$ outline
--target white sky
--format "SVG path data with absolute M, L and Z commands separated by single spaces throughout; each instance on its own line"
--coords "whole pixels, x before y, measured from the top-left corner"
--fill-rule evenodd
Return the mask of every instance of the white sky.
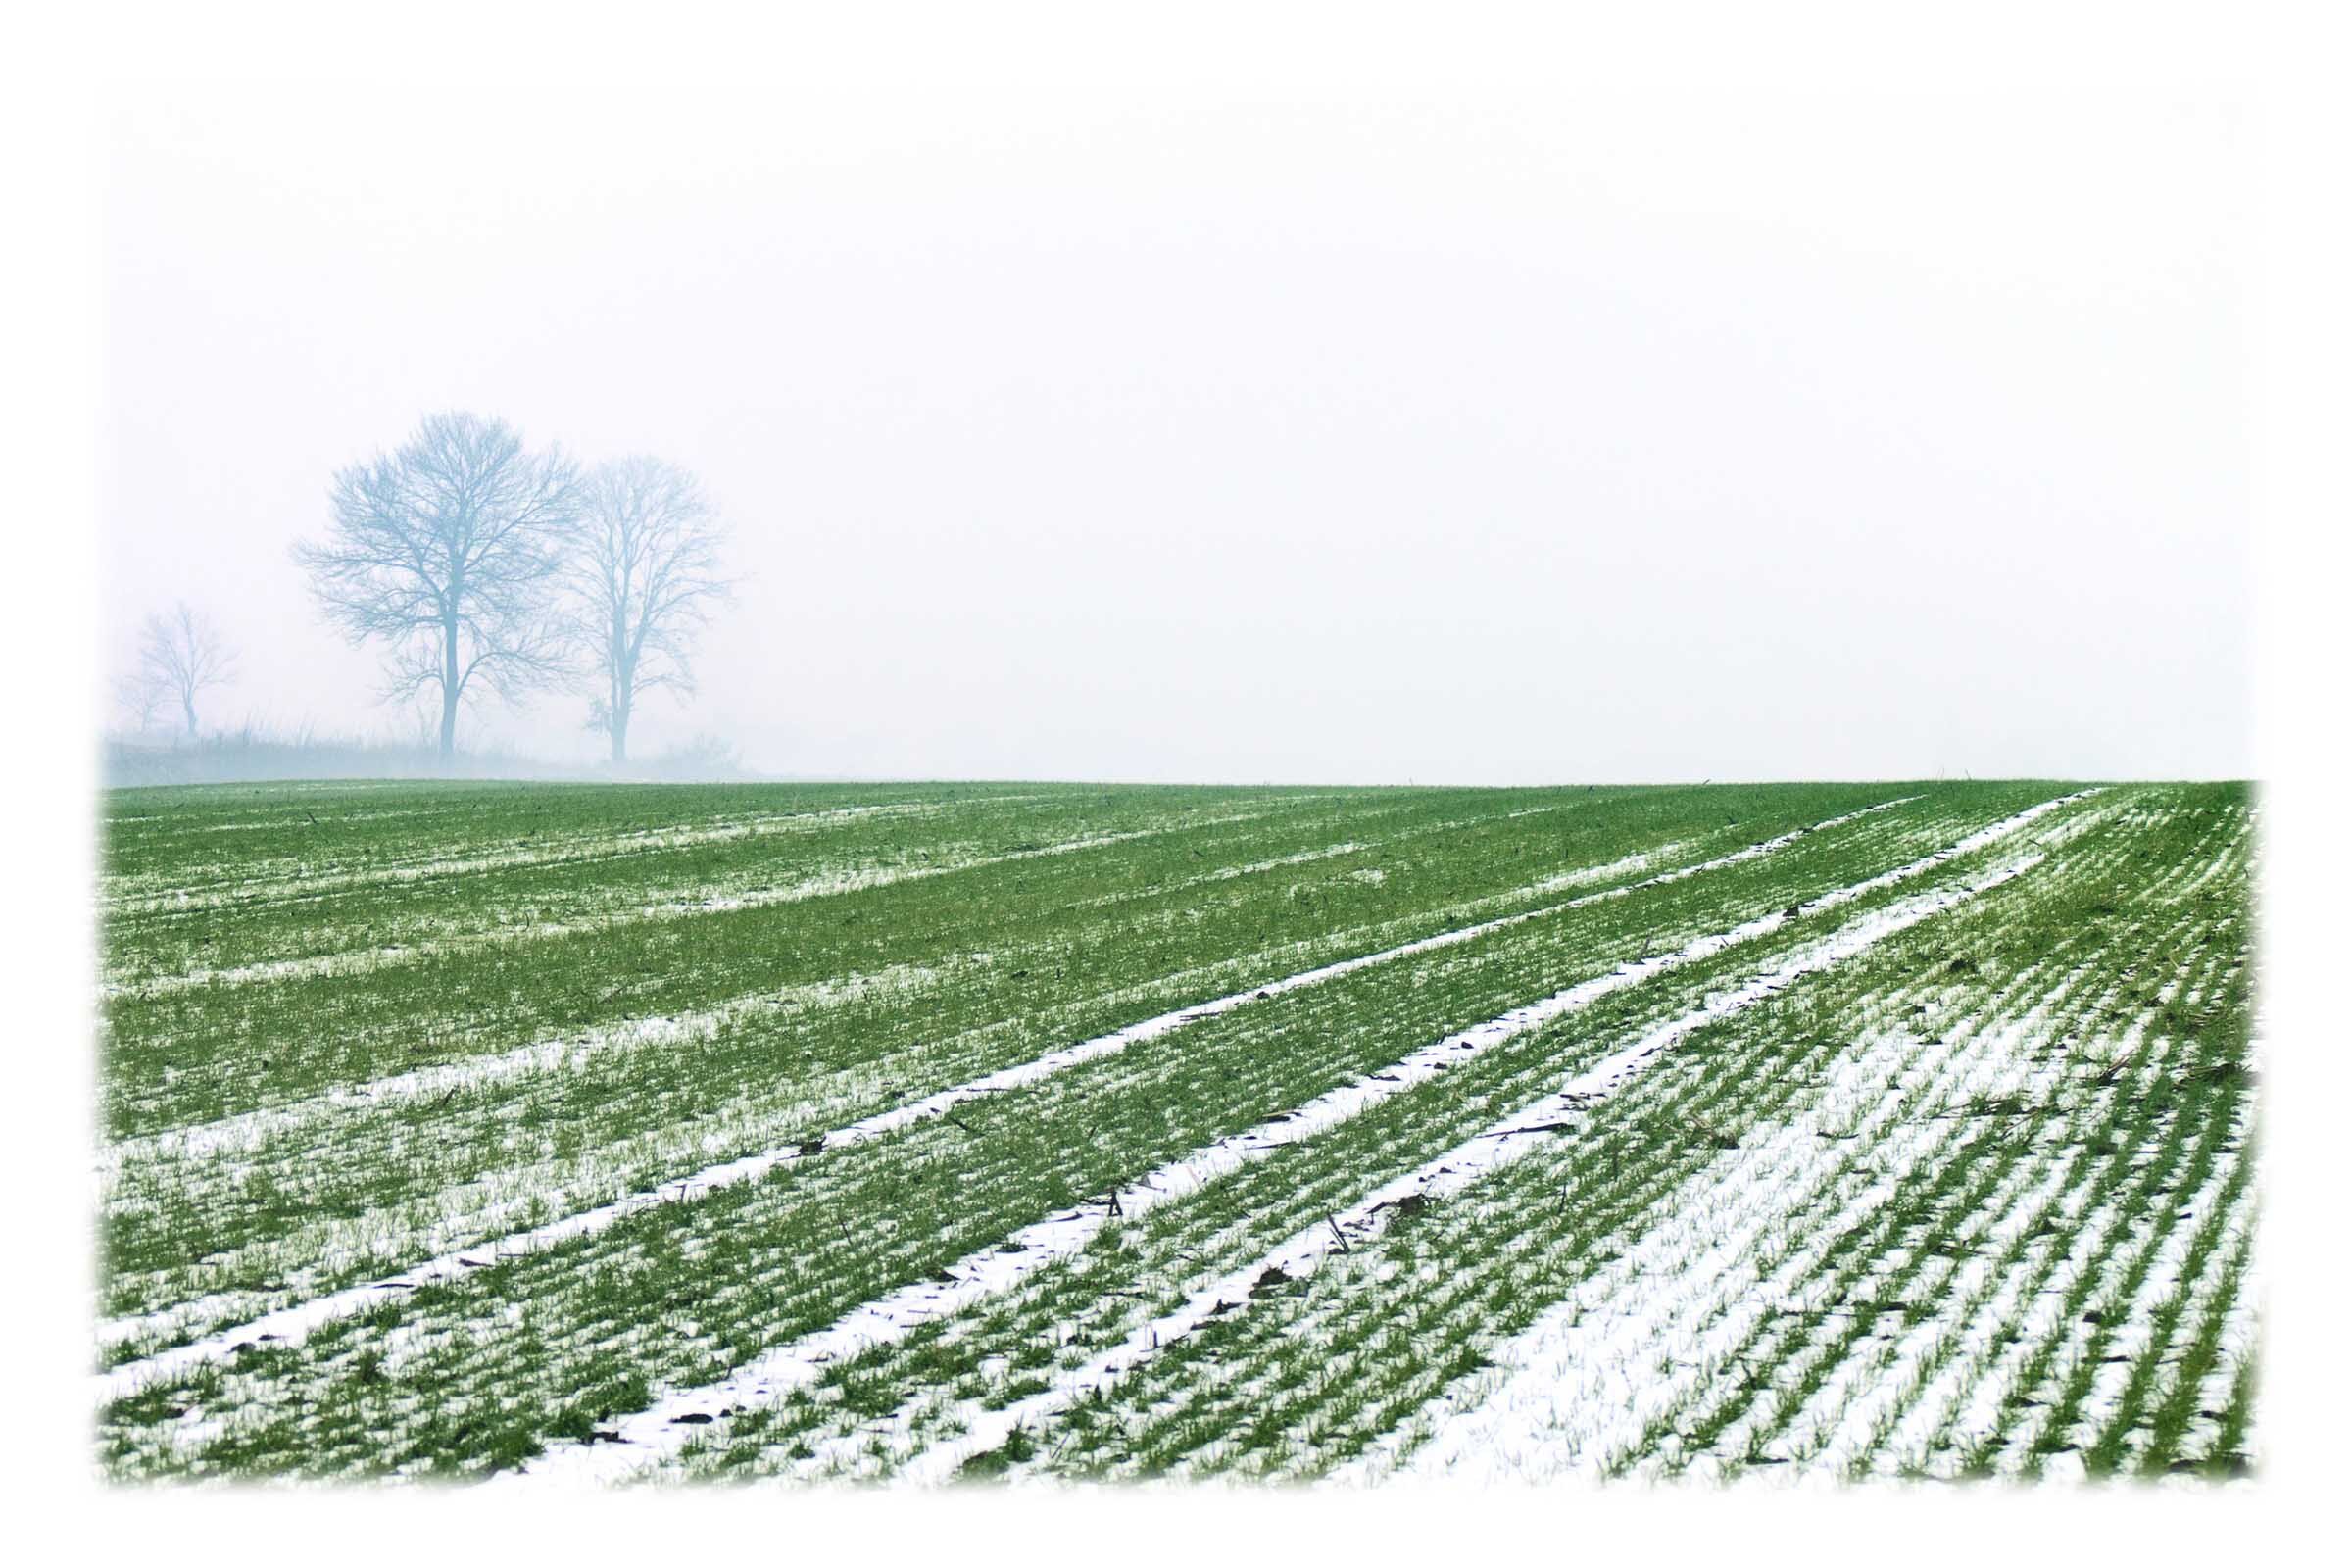
M 712 729 L 763 769 L 832 775 L 1449 782 L 1950 775 L 2169 776 L 2251 773 L 2241 126 L 2215 107 L 2152 97 L 1583 96 L 1508 90 L 1242 97 L 1168 89 L 961 91 L 141 90 L 119 100 L 107 163 L 101 445 L 108 658 L 122 660 L 140 614 L 180 594 L 214 612 L 244 650 L 244 677 L 210 715 L 345 731 L 408 726 L 368 700 L 377 664 L 318 622 L 285 548 L 323 527 L 330 471 L 403 438 L 426 410 L 472 408 L 591 458 L 649 450 L 698 470 L 735 524 L 741 602 L 707 641 L 698 702 L 652 701 L 632 743 L 638 755 Z M 465 732 L 549 754 L 593 756 L 579 697 L 550 696 Z

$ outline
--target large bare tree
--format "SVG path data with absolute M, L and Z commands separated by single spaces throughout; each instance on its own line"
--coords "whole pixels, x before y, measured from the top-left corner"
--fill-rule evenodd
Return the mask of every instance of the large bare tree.
M 236 655 L 209 616 L 180 601 L 168 611 L 150 613 L 143 624 L 139 646 L 139 670 L 134 684 L 147 686 L 163 702 L 178 703 L 188 737 L 198 735 L 197 698 L 204 690 L 228 683 L 234 677 Z M 152 715 L 151 706 L 142 717 Z
M 714 607 L 729 596 L 731 585 L 719 567 L 724 534 L 714 509 L 692 474 L 669 463 L 642 455 L 603 464 L 588 478 L 575 547 L 566 564 L 571 635 L 582 651 L 591 688 L 590 727 L 609 735 L 612 762 L 626 761 L 628 731 L 640 695 L 660 687 L 687 697 L 694 691 L 691 648 Z
M 401 448 L 337 471 L 330 486 L 331 521 L 324 541 L 299 543 L 293 551 L 328 619 L 357 644 L 377 640 L 388 647 L 387 701 L 434 692 L 440 701 L 439 753 L 445 761 L 454 756 L 459 706 L 485 688 L 508 701 L 561 678 L 565 668 L 563 629 L 554 601 L 564 551 L 580 500 L 578 469 L 558 448 L 532 454 L 506 421 L 463 413 L 430 415 Z

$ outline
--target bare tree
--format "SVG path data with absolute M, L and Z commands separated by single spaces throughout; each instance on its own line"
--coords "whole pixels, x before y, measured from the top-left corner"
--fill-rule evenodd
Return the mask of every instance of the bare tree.
M 198 735 L 197 698 L 204 690 L 229 682 L 234 677 L 236 654 L 208 616 L 181 601 L 167 612 L 150 613 L 143 624 L 139 647 L 139 681 L 152 689 L 153 702 L 143 710 L 143 722 L 165 702 L 177 701 L 188 737 Z
M 589 477 L 575 548 L 566 565 L 571 636 L 585 654 L 586 677 L 592 684 L 589 727 L 610 736 L 612 761 L 626 761 L 628 730 L 641 694 L 664 687 L 684 698 L 694 692 L 691 647 L 716 604 L 730 596 L 731 584 L 719 569 L 724 535 L 714 510 L 693 475 L 672 464 L 641 455 L 602 465 Z
M 389 646 L 387 701 L 436 692 L 440 706 L 439 753 L 445 762 L 454 756 L 459 705 L 484 688 L 509 701 L 560 678 L 565 670 L 563 632 L 553 601 L 563 549 L 579 502 L 577 468 L 557 449 L 530 454 L 510 424 L 464 413 L 430 415 L 399 450 L 338 470 L 330 486 L 331 522 L 325 541 L 298 543 L 293 551 L 326 615 L 356 645 L 377 640 Z
M 136 734 L 144 734 L 152 730 L 166 700 L 166 690 L 142 667 L 116 677 L 113 686 L 117 703 L 127 716 Z

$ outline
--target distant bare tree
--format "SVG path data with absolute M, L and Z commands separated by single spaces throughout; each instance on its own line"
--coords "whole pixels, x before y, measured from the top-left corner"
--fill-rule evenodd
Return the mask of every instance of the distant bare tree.
M 165 689 L 142 668 L 116 677 L 112 685 L 118 705 L 129 718 L 135 732 L 142 734 L 152 730 L 166 700 Z
M 672 464 L 640 455 L 602 465 L 588 478 L 576 545 L 565 566 L 572 638 L 582 651 L 592 691 L 589 726 L 610 736 L 612 761 L 626 761 L 628 729 L 640 695 L 661 687 L 688 697 L 694 691 L 691 647 L 715 605 L 729 597 L 731 585 L 719 568 L 724 534 L 715 512 L 694 476 Z
M 236 654 L 210 618 L 181 600 L 167 612 L 151 613 L 145 620 L 140 637 L 138 681 L 151 689 L 152 703 L 143 710 L 146 720 L 166 702 L 177 701 L 188 737 L 198 735 L 197 697 L 204 691 L 234 679 Z
M 508 423 L 460 412 L 427 416 L 412 438 L 395 452 L 338 470 L 330 486 L 331 522 L 324 542 L 300 542 L 293 551 L 327 617 L 356 645 L 375 640 L 389 645 L 387 701 L 434 691 L 440 700 L 439 753 L 445 762 L 454 756 L 458 706 L 482 687 L 509 701 L 560 678 L 564 670 L 563 631 L 552 603 L 563 551 L 579 500 L 578 470 L 557 448 L 532 455 Z

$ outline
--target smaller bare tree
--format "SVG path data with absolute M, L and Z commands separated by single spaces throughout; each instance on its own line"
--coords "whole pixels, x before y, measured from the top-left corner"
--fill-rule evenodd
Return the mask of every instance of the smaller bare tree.
M 127 717 L 136 734 L 145 734 L 153 729 L 166 700 L 165 689 L 142 668 L 117 676 L 112 685 L 118 705 Z
M 612 762 L 626 762 L 628 731 L 641 695 L 664 687 L 683 698 L 694 693 L 691 648 L 717 604 L 730 597 L 732 585 L 719 568 L 724 534 L 712 506 L 693 475 L 674 465 L 642 455 L 606 464 L 594 470 L 586 485 L 577 540 L 565 565 L 572 641 L 582 650 L 591 688 L 590 727 L 609 736 Z
M 189 738 L 198 735 L 197 697 L 204 691 L 234 679 L 236 655 L 210 618 L 181 600 L 170 612 L 151 613 L 144 622 L 140 643 L 140 677 L 158 689 L 160 702 L 177 701 Z

